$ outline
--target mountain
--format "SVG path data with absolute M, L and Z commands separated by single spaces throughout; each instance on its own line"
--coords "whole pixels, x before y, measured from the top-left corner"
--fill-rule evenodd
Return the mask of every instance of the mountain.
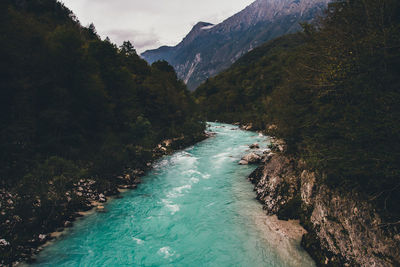
M 188 86 L 190 90 L 194 90 L 200 84 L 208 78 L 214 76 L 228 67 L 244 54 L 249 51 L 265 42 L 285 34 L 292 33 L 300 30 L 300 22 L 310 21 L 320 14 L 330 0 L 257 0 L 240 12 L 227 19 L 221 23 L 215 25 L 205 22 L 198 22 L 185 38 L 177 45 L 173 47 L 163 46 L 157 49 L 145 51 L 141 56 L 150 63 L 159 60 L 165 60 L 174 66 L 179 78 L 183 80 Z

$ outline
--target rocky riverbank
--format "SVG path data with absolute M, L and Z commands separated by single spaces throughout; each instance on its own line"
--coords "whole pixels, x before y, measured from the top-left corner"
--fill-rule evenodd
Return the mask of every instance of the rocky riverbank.
M 0 266 L 15 266 L 22 262 L 33 262 L 36 254 L 40 252 L 44 244 L 55 238 L 67 227 L 71 227 L 76 218 L 84 216 L 89 210 L 104 211 L 104 203 L 108 201 L 111 197 L 118 197 L 121 190 L 131 189 L 135 189 L 140 182 L 140 178 L 151 168 L 153 162 L 147 162 L 141 168 L 131 169 L 127 169 L 121 174 L 110 178 L 110 182 L 106 185 L 102 184 L 94 179 L 90 178 L 80 180 L 70 186 L 68 191 L 62 193 L 66 196 L 63 201 L 54 204 L 51 210 L 44 209 L 42 202 L 47 200 L 37 199 L 33 205 L 33 217 L 26 220 L 22 219 L 20 205 L 24 201 L 23 196 L 10 192 L 0 188 L 0 227 L 1 231 L 0 240 L 0 252 L 2 256 L 0 260 Z M 163 141 L 153 149 L 153 154 L 152 161 L 156 160 L 161 157 L 206 138 L 213 135 L 206 132 L 203 136 L 189 143 L 182 137 Z M 23 234 L 23 242 L 15 243 L 9 238 L 5 238 L 7 232 L 8 237 Z M 56 185 L 50 185 L 50 190 L 56 190 Z
M 398 226 L 385 224 L 383 220 L 368 200 L 356 192 L 347 192 L 343 190 L 329 188 L 321 182 L 323 175 L 316 172 L 309 171 L 301 160 L 288 157 L 281 153 L 286 148 L 282 141 L 274 140 L 272 147 L 273 153 L 249 176 L 249 180 L 254 183 L 257 194 L 257 198 L 263 205 L 268 215 L 276 215 L 281 219 L 299 219 L 308 233 L 302 237 L 302 246 L 306 249 L 316 262 L 318 266 L 400 266 L 400 236 Z

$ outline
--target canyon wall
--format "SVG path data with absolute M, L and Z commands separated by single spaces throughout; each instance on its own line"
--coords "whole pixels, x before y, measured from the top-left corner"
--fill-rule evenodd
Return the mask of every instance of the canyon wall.
M 308 232 L 302 239 L 302 245 L 316 261 L 318 266 L 400 266 L 400 242 L 399 225 L 393 224 L 385 224 L 369 201 L 356 192 L 347 192 L 338 188 L 333 190 L 320 182 L 323 178 L 321 174 L 307 170 L 301 160 L 286 157 L 280 153 L 274 153 L 268 161 L 256 169 L 249 177 L 250 181 L 254 183 L 257 197 L 269 215 L 277 214 L 280 219 L 299 219 Z

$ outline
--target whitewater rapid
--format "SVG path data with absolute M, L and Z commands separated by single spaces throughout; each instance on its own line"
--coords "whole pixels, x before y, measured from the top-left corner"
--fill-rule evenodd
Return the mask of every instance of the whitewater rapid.
M 142 179 L 143 183 L 135 190 L 123 193 L 123 198 L 113 200 L 105 205 L 106 212 L 91 214 L 80 220 L 54 243 L 48 246 L 40 253 L 34 266 L 215 266 L 245 266 L 314 266 L 313 260 L 299 247 L 299 240 L 291 237 L 292 226 L 293 222 L 282 223 L 271 217 L 266 216 L 261 205 L 255 199 L 253 187 L 246 177 L 254 170 L 255 166 L 244 166 L 236 164 L 249 148 L 248 145 L 257 142 L 263 147 L 268 146 L 268 138 L 251 132 L 241 130 L 236 126 L 224 124 L 211 123 L 209 130 L 215 132 L 215 136 L 184 150 L 163 158 L 156 162 L 153 169 Z

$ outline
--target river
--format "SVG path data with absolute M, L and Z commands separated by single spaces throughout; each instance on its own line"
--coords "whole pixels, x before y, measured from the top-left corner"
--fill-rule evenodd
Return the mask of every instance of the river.
M 299 240 L 275 234 L 273 229 L 265 223 L 272 219 L 264 214 L 261 204 L 256 201 L 253 186 L 246 178 L 256 167 L 244 166 L 236 164 L 248 149 L 248 145 L 257 142 L 265 148 L 269 139 L 254 132 L 243 131 L 232 125 L 211 123 L 210 130 L 216 132 L 216 136 L 203 141 L 187 149 L 165 157 L 156 162 L 152 171 L 142 178 L 143 183 L 135 190 L 125 192 L 122 199 L 114 199 L 105 205 L 106 212 L 95 212 L 77 221 L 72 228 L 40 253 L 34 266 L 181 266 L 213 266 L 224 267 L 241 266 L 245 267 L 270 266 L 314 266 L 313 260 L 299 247 Z

